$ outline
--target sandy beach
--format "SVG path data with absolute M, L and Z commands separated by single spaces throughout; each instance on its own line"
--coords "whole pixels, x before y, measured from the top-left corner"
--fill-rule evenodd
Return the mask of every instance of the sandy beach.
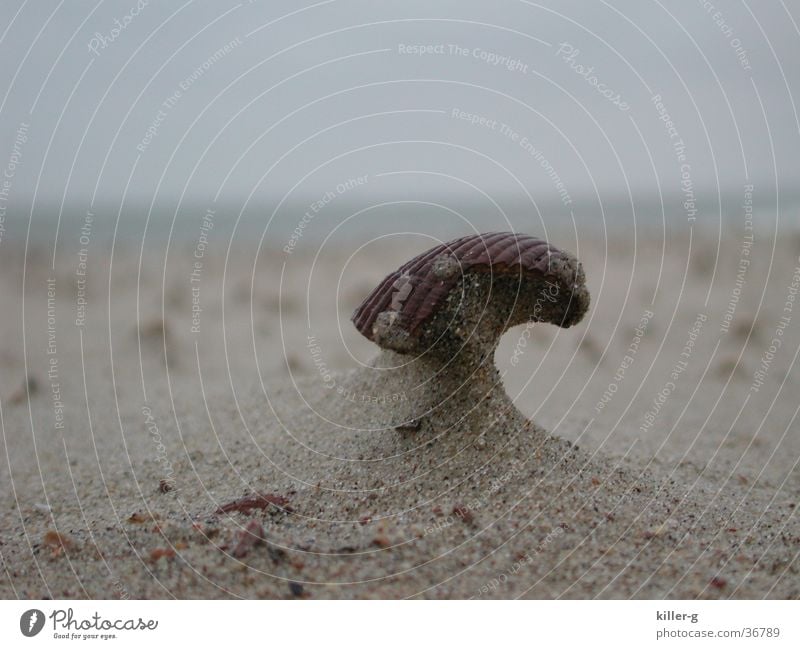
M 800 262 L 796 234 L 776 238 L 757 233 L 750 245 L 739 227 L 730 226 L 719 240 L 712 231 L 661 237 L 656 233 L 549 232 L 549 241 L 576 254 L 585 268 L 592 303 L 584 321 L 567 330 L 544 324 L 516 326 L 504 336 L 494 357 L 504 392 L 477 403 L 447 402 L 442 417 L 405 431 L 392 424 L 408 395 L 369 364 L 379 350 L 349 322 L 352 311 L 385 275 L 432 244 L 423 236 L 319 248 L 304 241 L 288 255 L 281 241 L 236 241 L 230 254 L 225 240 L 211 239 L 198 268 L 195 240 L 141 249 L 133 242 L 93 240 L 87 251 L 67 243 L 50 269 L 51 247 L 2 245 L 0 295 L 7 311 L 0 324 L 0 410 L 4 458 L 0 465 L 0 597 L 13 598 L 797 598 L 800 594 L 798 379 Z

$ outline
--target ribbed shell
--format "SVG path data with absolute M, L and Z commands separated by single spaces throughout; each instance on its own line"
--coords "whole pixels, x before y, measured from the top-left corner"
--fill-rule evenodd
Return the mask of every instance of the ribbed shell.
M 465 236 L 437 246 L 417 256 L 386 277 L 355 311 L 352 320 L 359 332 L 370 340 L 374 340 L 373 326 L 379 314 L 389 309 L 398 288 L 395 284 L 404 274 L 408 277 L 400 285 L 410 283 L 411 288 L 397 312 L 403 329 L 412 334 L 431 316 L 453 287 L 460 281 L 462 274 L 470 270 L 490 272 L 499 274 L 527 272 L 539 272 L 547 276 L 552 261 L 558 258 L 573 260 L 572 256 L 552 246 L 545 241 L 528 235 L 508 232 L 493 232 Z M 449 277 L 436 276 L 433 271 L 434 260 L 447 252 L 460 262 L 460 271 Z

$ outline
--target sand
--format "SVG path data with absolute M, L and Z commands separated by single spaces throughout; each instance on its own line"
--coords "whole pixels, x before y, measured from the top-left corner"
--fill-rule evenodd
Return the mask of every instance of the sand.
M 51 247 L 23 248 L 6 239 L 0 254 L 0 295 L 7 311 L 0 325 L 0 409 L 4 458 L 0 466 L 0 596 L 32 598 L 519 598 L 795 598 L 800 596 L 800 526 L 796 512 L 800 483 L 796 356 L 800 345 L 800 307 L 789 299 L 799 263 L 797 237 L 758 236 L 743 276 L 740 233 L 678 235 L 603 238 L 589 232 L 578 242 L 567 231 L 550 235 L 555 244 L 578 253 L 585 268 L 593 305 L 583 322 L 565 331 L 546 324 L 516 327 L 505 335 L 495 355 L 499 388 L 484 394 L 472 383 L 431 417 L 396 430 L 416 392 L 377 368 L 395 361 L 354 331 L 349 314 L 384 275 L 429 246 L 420 239 L 370 245 L 353 258 L 347 245 L 317 250 L 304 242 L 288 257 L 277 242 L 260 249 L 242 240 L 225 265 L 226 241 L 209 244 L 197 282 L 191 282 L 195 245 L 149 246 L 140 260 L 136 243 L 92 241 L 81 276 L 79 248 L 66 245 L 50 271 Z M 424 394 L 432 403 L 448 384 L 438 380 Z

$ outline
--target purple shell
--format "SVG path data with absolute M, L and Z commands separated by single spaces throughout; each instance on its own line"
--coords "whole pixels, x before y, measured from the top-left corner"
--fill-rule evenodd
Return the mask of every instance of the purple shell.
M 536 272 L 546 276 L 550 273 L 552 262 L 559 258 L 574 262 L 572 255 L 561 251 L 543 240 L 527 235 L 508 232 L 493 232 L 465 236 L 437 246 L 417 256 L 386 277 L 353 313 L 352 320 L 361 334 L 376 342 L 373 327 L 380 313 L 387 311 L 396 312 L 403 329 L 411 335 L 433 315 L 442 301 L 468 270 L 498 274 Z M 452 260 L 453 269 L 440 262 Z

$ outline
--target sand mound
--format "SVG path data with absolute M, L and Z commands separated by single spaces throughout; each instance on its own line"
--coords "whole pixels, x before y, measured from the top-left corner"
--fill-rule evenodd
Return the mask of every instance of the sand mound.
M 797 567 L 784 558 L 796 548 L 799 532 L 787 503 L 767 503 L 769 494 L 741 485 L 729 485 L 724 494 L 708 482 L 695 482 L 688 492 L 686 476 L 591 456 L 570 443 L 552 437 L 520 416 L 500 390 L 474 402 L 471 411 L 458 423 L 450 407 L 445 418 L 427 417 L 415 430 L 390 428 L 397 411 L 380 380 L 368 380 L 374 369 L 331 375 L 331 389 L 315 377 L 240 399 L 210 401 L 214 413 L 238 408 L 250 414 L 250 432 L 232 423 L 189 437 L 169 489 L 158 489 L 157 473 L 136 483 L 150 487 L 142 500 L 128 496 L 124 479 L 110 479 L 117 513 L 91 504 L 104 499 L 79 485 L 90 520 L 75 512 L 59 512 L 57 527 L 66 542 L 44 536 L 54 525 L 47 515 L 32 516 L 27 528 L 34 552 L 20 542 L 4 549 L 5 567 L 19 596 L 162 597 L 516 597 L 798 597 Z M 486 428 L 475 427 L 479 421 L 493 422 Z

